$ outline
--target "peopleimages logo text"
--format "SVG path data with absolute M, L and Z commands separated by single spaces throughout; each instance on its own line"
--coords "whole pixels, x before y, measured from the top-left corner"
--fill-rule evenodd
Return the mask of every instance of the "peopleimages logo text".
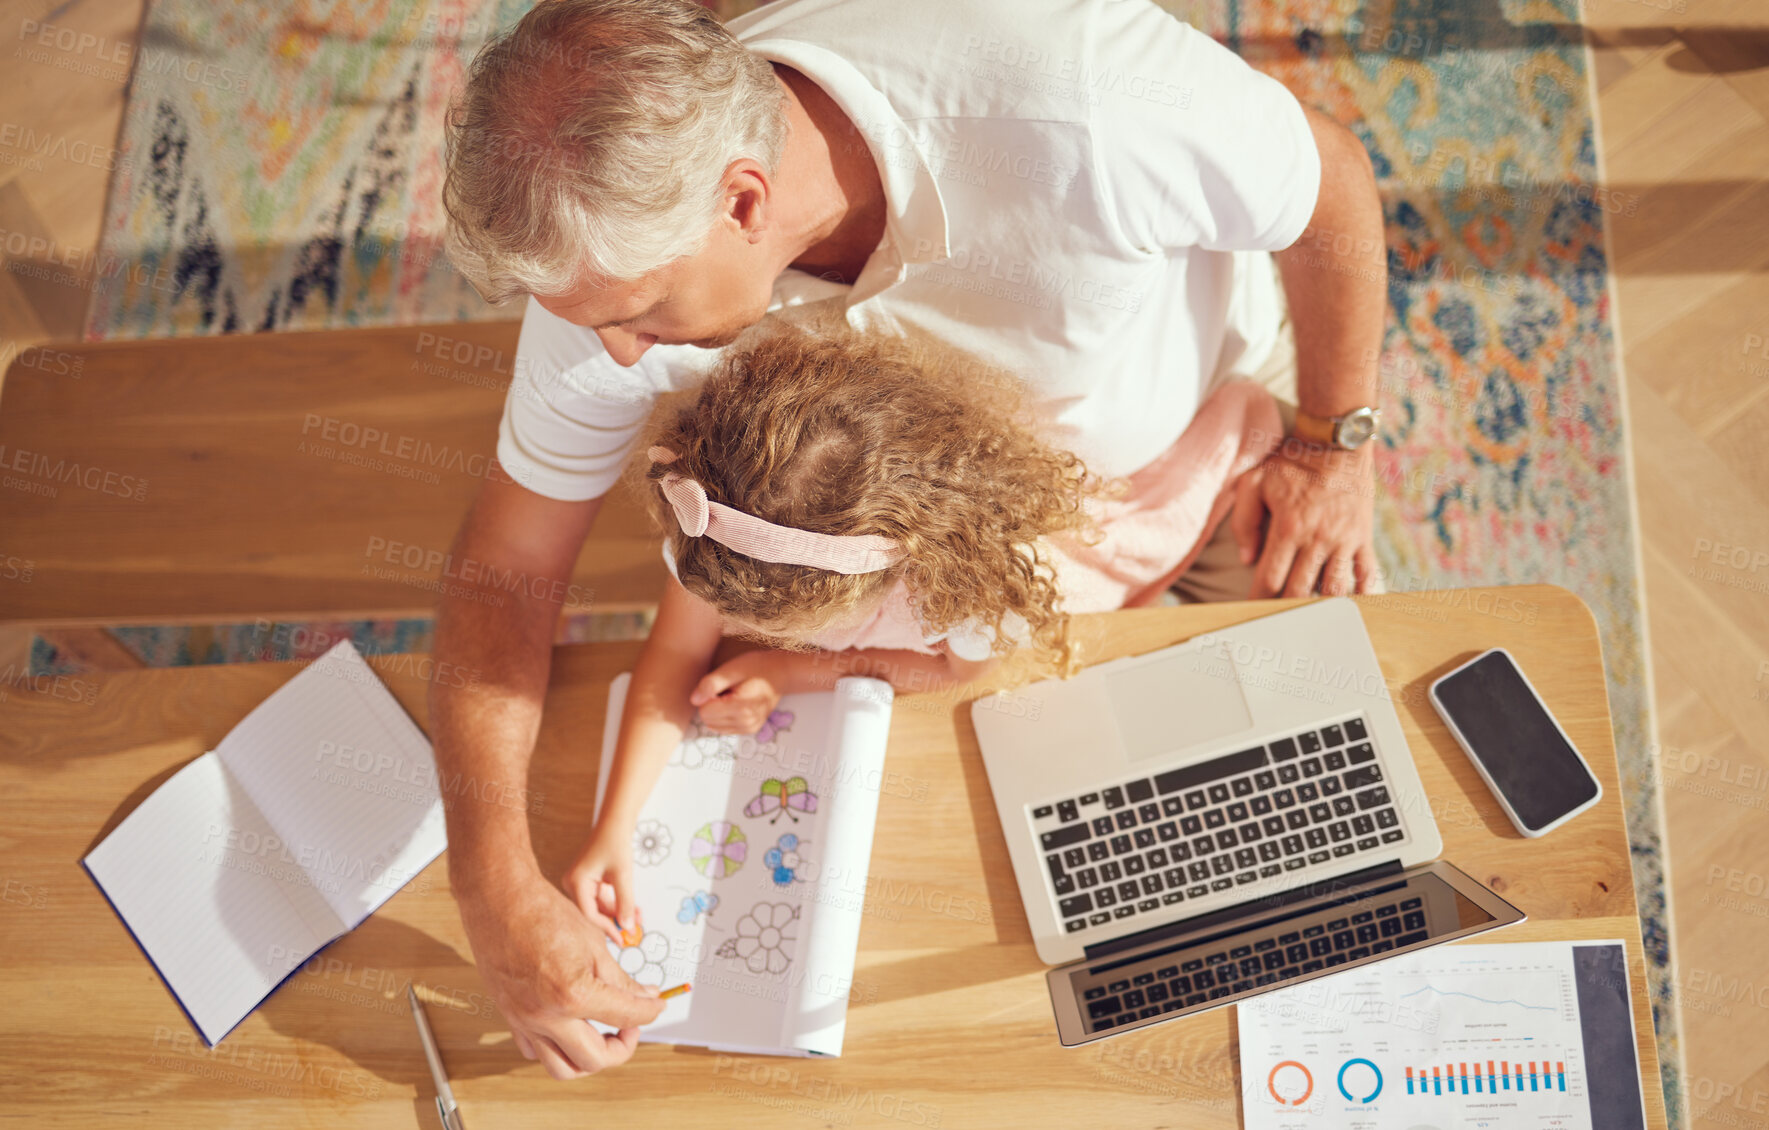
M 0 471 L 13 472 L 39 482 L 63 485 L 75 485 L 97 492 L 138 501 L 146 499 L 147 481 L 142 477 L 122 474 L 75 460 L 52 458 L 45 454 L 0 443 Z
M 542 576 L 530 576 L 520 571 L 501 568 L 486 562 L 377 536 L 370 536 L 364 556 L 425 573 L 441 568 L 440 576 L 448 579 L 510 593 L 521 592 L 536 600 L 562 601 L 575 606 L 588 606 L 593 599 L 594 590 L 561 580 Z

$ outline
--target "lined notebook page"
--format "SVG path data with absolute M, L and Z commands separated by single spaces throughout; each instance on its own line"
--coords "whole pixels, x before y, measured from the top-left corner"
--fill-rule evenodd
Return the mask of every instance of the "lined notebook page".
M 179 771 L 138 806 L 85 860 L 86 866 L 210 1045 L 216 1042 L 243 1018 L 288 974 L 337 933 L 334 914 L 300 869 L 283 857 L 278 836 L 213 754 L 205 754 Z
M 317 659 L 253 710 L 221 743 L 217 755 L 288 846 L 286 851 L 314 876 L 319 892 L 335 913 L 334 936 L 356 926 L 440 853 L 446 843 L 435 765 L 428 740 L 347 640 Z
M 768 726 L 755 736 L 716 735 L 694 727 L 672 755 L 639 817 L 635 842 L 635 883 L 645 933 L 636 946 L 614 947 L 621 967 L 642 983 L 664 986 L 689 981 L 694 991 L 668 1001 L 659 1019 L 642 1031 L 641 1040 L 767 1054 L 839 1054 L 854 961 L 891 699 L 890 687 L 873 679 L 851 679 L 840 692 L 783 697 Z M 612 683 L 598 787 L 598 804 L 607 783 L 630 675 L 622 675 Z

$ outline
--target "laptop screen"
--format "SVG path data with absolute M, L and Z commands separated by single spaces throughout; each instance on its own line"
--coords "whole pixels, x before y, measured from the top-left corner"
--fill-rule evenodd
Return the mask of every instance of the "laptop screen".
M 1417 868 L 1294 891 L 1090 949 L 1088 959 L 1050 972 L 1051 993 L 1072 995 L 1074 1009 L 1057 1009 L 1064 1044 L 1084 1042 L 1178 1016 L 1206 1010 L 1274 988 L 1333 973 L 1521 920 L 1522 913 L 1442 861 Z

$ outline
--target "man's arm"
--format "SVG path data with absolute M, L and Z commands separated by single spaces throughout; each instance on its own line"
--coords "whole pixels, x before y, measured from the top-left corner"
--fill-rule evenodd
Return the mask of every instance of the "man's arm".
M 525 1056 L 540 1059 L 555 1078 L 570 1078 L 622 1062 L 633 1054 L 639 1025 L 653 1020 L 663 1007 L 618 970 L 599 930 L 541 873 L 533 853 L 525 807 L 509 805 L 504 798 L 525 796 L 529 761 L 538 734 L 560 604 L 553 595 L 564 590 L 601 501 L 565 502 L 548 499 L 502 477 L 488 478 L 462 525 L 451 553 L 456 581 L 440 601 L 435 644 L 436 659 L 475 676 L 461 687 L 432 683 L 429 706 L 435 758 L 443 781 L 470 781 L 472 789 L 446 790 L 449 878 L 476 961 Z M 619 1035 L 603 1037 L 583 1021 L 587 1017 L 620 1027 Z
M 1098 45 L 1100 72 L 1140 76 L 1184 75 L 1184 84 L 1127 83 L 1102 93 L 1095 119 L 1102 136 L 1097 150 L 1110 184 L 1117 221 L 1131 245 L 1148 250 L 1272 251 L 1276 255 L 1295 328 L 1301 408 L 1312 415 L 1335 415 L 1373 402 L 1386 299 L 1383 221 L 1371 165 L 1358 139 L 1219 44 L 1151 3 L 1101 5 Z M 1344 591 L 1377 584 L 1372 532 L 1372 453 L 1308 453 L 1291 443 L 1292 454 L 1274 456 L 1240 480 L 1231 526 L 1247 563 L 1257 561 L 1252 596 Z
M 1377 359 L 1382 343 L 1387 304 L 1383 213 L 1369 156 L 1354 135 L 1315 109 L 1304 107 L 1321 159 L 1321 183 L 1312 219 L 1300 240 L 1276 255 L 1295 333 L 1299 408 L 1312 416 L 1331 417 L 1377 403 Z M 1291 439 L 1240 482 L 1231 523 L 1245 563 L 1257 560 L 1252 597 L 1326 595 L 1373 591 L 1380 584 L 1373 546 L 1373 452 L 1371 443 L 1354 452 L 1316 447 Z M 1261 546 L 1261 528 L 1268 510 L 1271 517 Z

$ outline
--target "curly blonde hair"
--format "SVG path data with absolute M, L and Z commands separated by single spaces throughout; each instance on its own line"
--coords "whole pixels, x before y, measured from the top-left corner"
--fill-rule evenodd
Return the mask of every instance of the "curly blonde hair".
M 1012 614 L 1024 619 L 1033 660 L 1071 674 L 1079 662 L 1043 538 L 1057 534 L 1091 535 L 1083 499 L 1101 486 L 1077 456 L 1041 441 L 1015 380 L 966 354 L 934 342 L 840 331 L 826 334 L 772 326 L 726 353 L 697 392 L 665 399 L 653 419 L 650 442 L 677 454 L 672 464 L 640 463 L 649 510 L 668 540 L 682 586 L 723 613 L 787 644 L 875 606 L 900 578 L 906 584 L 922 625 L 933 634 L 972 620 L 994 629 L 998 654 L 1015 647 L 1002 622 Z M 755 560 L 706 537 L 683 534 L 658 482 L 670 470 L 699 481 L 708 498 L 780 525 L 835 535 L 880 535 L 898 540 L 904 556 L 888 570 L 858 575 Z

